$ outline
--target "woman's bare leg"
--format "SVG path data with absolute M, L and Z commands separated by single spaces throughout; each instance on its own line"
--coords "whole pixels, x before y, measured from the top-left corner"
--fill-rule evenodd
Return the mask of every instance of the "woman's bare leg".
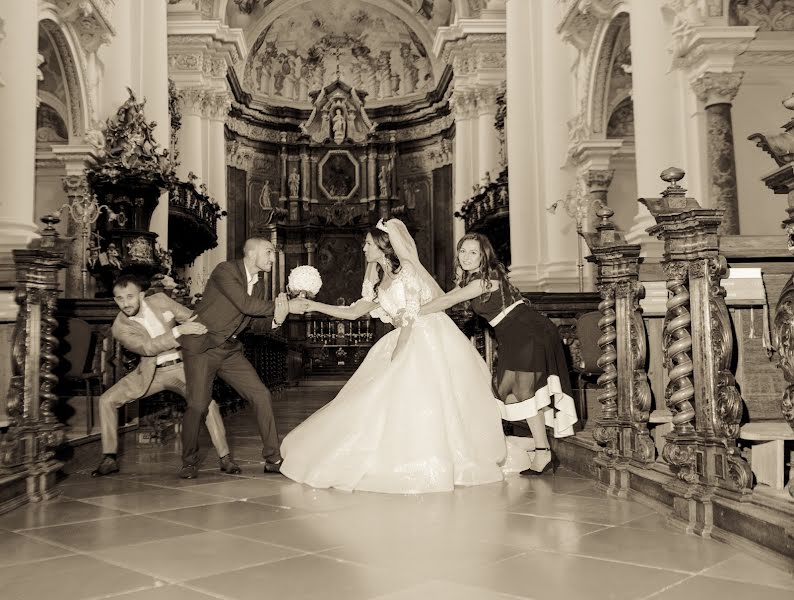
M 551 461 L 551 456 L 550 447 L 546 431 L 545 420 L 541 409 L 532 417 L 526 420 L 535 442 L 535 452 L 530 469 L 537 471 L 541 471 L 545 465 Z M 536 374 L 533 372 L 515 372 L 513 391 L 519 401 L 526 400 L 534 396 L 535 391 Z

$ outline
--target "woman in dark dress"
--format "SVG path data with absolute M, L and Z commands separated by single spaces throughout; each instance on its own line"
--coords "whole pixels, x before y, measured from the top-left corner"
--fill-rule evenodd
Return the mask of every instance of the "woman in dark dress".
M 573 425 L 577 420 L 561 339 L 557 328 L 549 319 L 533 309 L 510 282 L 504 266 L 499 262 L 488 238 L 480 234 L 470 233 L 462 237 L 458 244 L 455 265 L 458 287 L 422 306 L 420 314 L 426 314 L 447 309 L 462 302 L 468 302 L 473 311 L 487 320 L 494 331 L 498 346 L 499 369 L 502 374 L 498 387 L 499 396 L 505 402 L 502 412 L 504 420 L 515 421 L 526 419 L 535 442 L 535 453 L 530 467 L 521 475 L 538 475 L 556 469 L 557 461 L 550 448 L 545 426 L 551 427 L 556 438 L 573 435 Z

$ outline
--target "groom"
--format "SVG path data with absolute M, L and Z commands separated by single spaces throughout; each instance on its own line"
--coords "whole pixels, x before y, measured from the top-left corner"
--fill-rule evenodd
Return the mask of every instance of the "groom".
M 281 458 L 270 392 L 244 354 L 244 348 L 238 337 L 249 325 L 253 317 L 273 317 L 267 321 L 274 330 L 281 325 L 290 311 L 290 303 L 283 293 L 274 301 L 265 300 L 265 287 L 260 277 L 261 272 L 271 272 L 275 257 L 275 249 L 271 242 L 263 238 L 253 237 L 244 242 L 244 259 L 222 262 L 214 269 L 204 290 L 202 299 L 196 309 L 197 320 L 206 326 L 207 332 L 201 335 L 188 335 L 181 340 L 187 384 L 187 409 L 183 418 L 182 440 L 183 444 L 181 478 L 190 479 L 197 477 L 199 457 L 198 437 L 200 425 L 209 405 L 214 377 L 218 375 L 238 392 L 243 399 L 254 405 L 257 424 L 263 445 L 262 455 L 265 460 L 264 472 L 279 473 Z

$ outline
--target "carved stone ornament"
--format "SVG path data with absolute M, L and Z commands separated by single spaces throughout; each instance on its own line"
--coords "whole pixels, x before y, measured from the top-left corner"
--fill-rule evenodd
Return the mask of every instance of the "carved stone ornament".
M 699 100 L 701 100 L 707 107 L 714 104 L 723 103 L 731 103 L 737 94 L 743 78 L 744 73 L 740 71 L 738 72 L 722 72 L 720 73 L 708 72 L 701 75 L 691 83 L 693 89 Z
M 88 178 L 92 186 L 108 183 L 117 183 L 126 178 L 134 179 L 139 182 L 147 182 L 164 187 L 174 179 L 173 165 L 166 149 L 161 149 L 153 134 L 155 122 L 147 122 L 144 113 L 145 100 L 138 102 L 132 90 L 128 88 L 129 98 L 120 106 L 115 115 L 107 119 L 103 131 L 105 145 L 97 150 L 97 163 L 87 169 Z
M 256 157 L 256 152 L 252 147 L 245 145 L 236 139 L 227 144 L 227 164 L 236 168 L 249 172 L 253 170 Z
M 778 365 L 781 369 L 788 385 L 784 394 L 782 402 L 782 412 L 790 426 L 794 429 L 794 276 L 792 276 L 785 285 L 777 304 L 774 320 L 773 342 L 778 354 Z
M 374 131 L 376 126 L 368 117 L 356 90 L 341 82 L 337 81 L 322 89 L 316 98 L 312 112 L 306 122 L 300 125 L 301 131 L 317 143 L 321 143 L 333 140 L 337 145 L 349 140 L 356 143 L 364 142 Z
M 794 6 L 790 1 L 784 0 L 733 0 L 730 6 L 730 25 L 758 26 L 759 31 L 794 31 Z
M 756 142 L 757 147 L 768 153 L 775 161 L 779 167 L 794 162 L 794 118 L 783 126 L 784 133 L 755 133 L 749 136 L 748 139 Z M 790 110 L 794 110 L 794 93 L 792 96 L 783 101 L 783 105 Z
M 55 0 L 60 15 L 64 21 L 74 27 L 81 45 L 85 52 L 90 54 L 96 52 L 102 44 L 109 43 L 115 33 L 111 20 L 112 0 Z

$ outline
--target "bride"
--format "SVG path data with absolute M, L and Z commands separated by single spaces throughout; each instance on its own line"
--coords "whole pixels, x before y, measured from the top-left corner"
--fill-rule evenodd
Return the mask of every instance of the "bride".
M 491 373 L 469 340 L 443 311 L 419 317 L 419 306 L 444 293 L 420 263 L 414 242 L 401 220 L 392 219 L 367 233 L 363 249 L 368 265 L 360 300 L 348 307 L 333 306 L 305 300 L 301 308 L 344 319 L 356 319 L 368 313 L 397 327 L 377 342 L 336 398 L 287 435 L 281 446 L 282 460 L 281 474 L 314 487 L 394 493 L 417 493 L 451 491 L 455 485 L 468 486 L 501 481 L 505 472 L 518 472 L 530 466 L 526 451 L 507 443 L 502 430 L 500 409 L 491 389 Z

